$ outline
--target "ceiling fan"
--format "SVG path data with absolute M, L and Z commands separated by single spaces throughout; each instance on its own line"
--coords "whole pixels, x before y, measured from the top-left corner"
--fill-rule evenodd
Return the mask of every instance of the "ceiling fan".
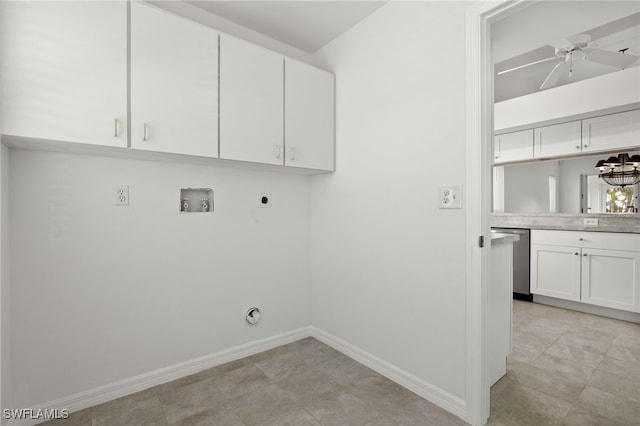
M 596 42 L 592 42 L 590 34 L 579 34 L 564 40 L 551 44 L 551 47 L 555 48 L 555 55 L 550 57 L 501 71 L 496 75 L 501 75 L 527 67 L 541 63 L 555 61 L 559 61 L 552 70 L 540 86 L 540 91 L 555 86 L 563 75 L 568 71 L 568 75 L 571 76 L 573 71 L 573 63 L 575 59 L 590 61 L 622 69 L 626 68 L 638 60 L 640 57 L 634 55 L 623 53 L 628 49 L 622 49 L 617 52 L 608 51 L 600 49 Z

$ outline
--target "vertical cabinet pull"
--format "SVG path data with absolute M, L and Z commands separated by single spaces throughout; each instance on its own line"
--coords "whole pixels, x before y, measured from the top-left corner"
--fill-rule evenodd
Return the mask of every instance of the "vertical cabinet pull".
M 143 123 L 143 134 L 142 141 L 146 142 L 148 139 L 148 125 L 147 123 Z
M 276 159 L 280 159 L 282 154 L 281 153 L 281 145 L 277 144 L 279 145 L 275 145 L 275 157 Z
M 114 136 L 112 137 L 116 138 L 118 137 L 118 133 L 119 123 L 117 118 L 114 118 Z
M 296 156 L 296 154 L 295 147 L 291 147 L 290 150 L 290 158 L 291 160 L 295 160 Z

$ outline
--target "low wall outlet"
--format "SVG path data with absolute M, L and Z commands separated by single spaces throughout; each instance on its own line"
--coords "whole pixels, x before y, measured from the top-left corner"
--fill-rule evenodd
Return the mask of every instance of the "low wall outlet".
M 439 190 L 439 209 L 462 209 L 462 185 L 448 185 L 446 186 L 441 186 Z
M 114 205 L 129 205 L 129 185 L 114 185 Z
M 584 218 L 583 221 L 583 226 L 588 227 L 596 227 L 599 225 L 598 222 L 598 218 Z
M 258 194 L 257 201 L 257 207 L 262 208 L 271 208 L 272 204 L 272 199 L 271 194 L 265 193 L 260 193 L 262 194 Z

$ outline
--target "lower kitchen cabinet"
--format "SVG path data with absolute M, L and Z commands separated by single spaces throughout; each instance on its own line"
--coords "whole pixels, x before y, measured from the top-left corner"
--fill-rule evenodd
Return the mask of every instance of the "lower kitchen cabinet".
M 531 249 L 531 292 L 535 294 L 575 301 L 580 301 L 581 297 L 581 262 L 580 249 L 575 247 L 536 244 L 532 244 Z
M 581 300 L 586 303 L 635 312 L 640 312 L 640 288 L 639 284 L 640 264 L 640 252 L 635 252 L 612 250 L 604 250 L 592 248 L 582 250 L 581 270 L 582 274 L 582 289 Z
M 567 231 L 533 230 L 531 234 L 531 292 L 535 294 L 634 312 L 640 312 L 640 236 L 633 234 Z

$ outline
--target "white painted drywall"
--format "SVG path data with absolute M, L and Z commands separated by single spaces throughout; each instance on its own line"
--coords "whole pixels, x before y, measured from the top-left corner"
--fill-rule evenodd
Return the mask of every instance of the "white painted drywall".
M 465 210 L 438 210 L 438 186 L 445 184 L 462 184 L 465 180 L 465 11 L 469 2 L 390 2 L 317 53 L 318 64 L 336 72 L 336 173 L 312 177 L 312 283 L 313 325 L 460 399 L 465 400 L 465 323 Z
M 556 183 L 559 179 L 559 165 L 558 161 L 546 161 L 523 164 L 504 166 L 504 211 L 508 213 L 550 213 L 550 199 L 549 176 L 556 177 Z M 557 195 L 560 190 L 556 192 L 556 205 L 559 206 Z
M 9 229 L 10 231 L 9 210 L 9 149 L 0 143 L 0 409 L 12 408 L 11 331 L 10 315 L 11 311 L 10 276 Z M 2 416 L 1 424 L 5 424 L 9 421 Z
M 309 176 L 211 166 L 124 159 L 13 149 L 10 166 L 12 285 L 12 344 L 14 407 L 27 407 L 250 342 L 310 325 L 310 229 Z M 179 188 L 208 186 L 214 190 L 215 213 L 179 214 Z M 113 206 L 113 188 L 117 183 L 130 186 L 130 206 Z M 253 328 L 244 321 L 247 308 L 258 306 L 262 311 L 262 322 Z M 272 208 L 257 208 L 257 195 L 264 192 L 272 194 Z

